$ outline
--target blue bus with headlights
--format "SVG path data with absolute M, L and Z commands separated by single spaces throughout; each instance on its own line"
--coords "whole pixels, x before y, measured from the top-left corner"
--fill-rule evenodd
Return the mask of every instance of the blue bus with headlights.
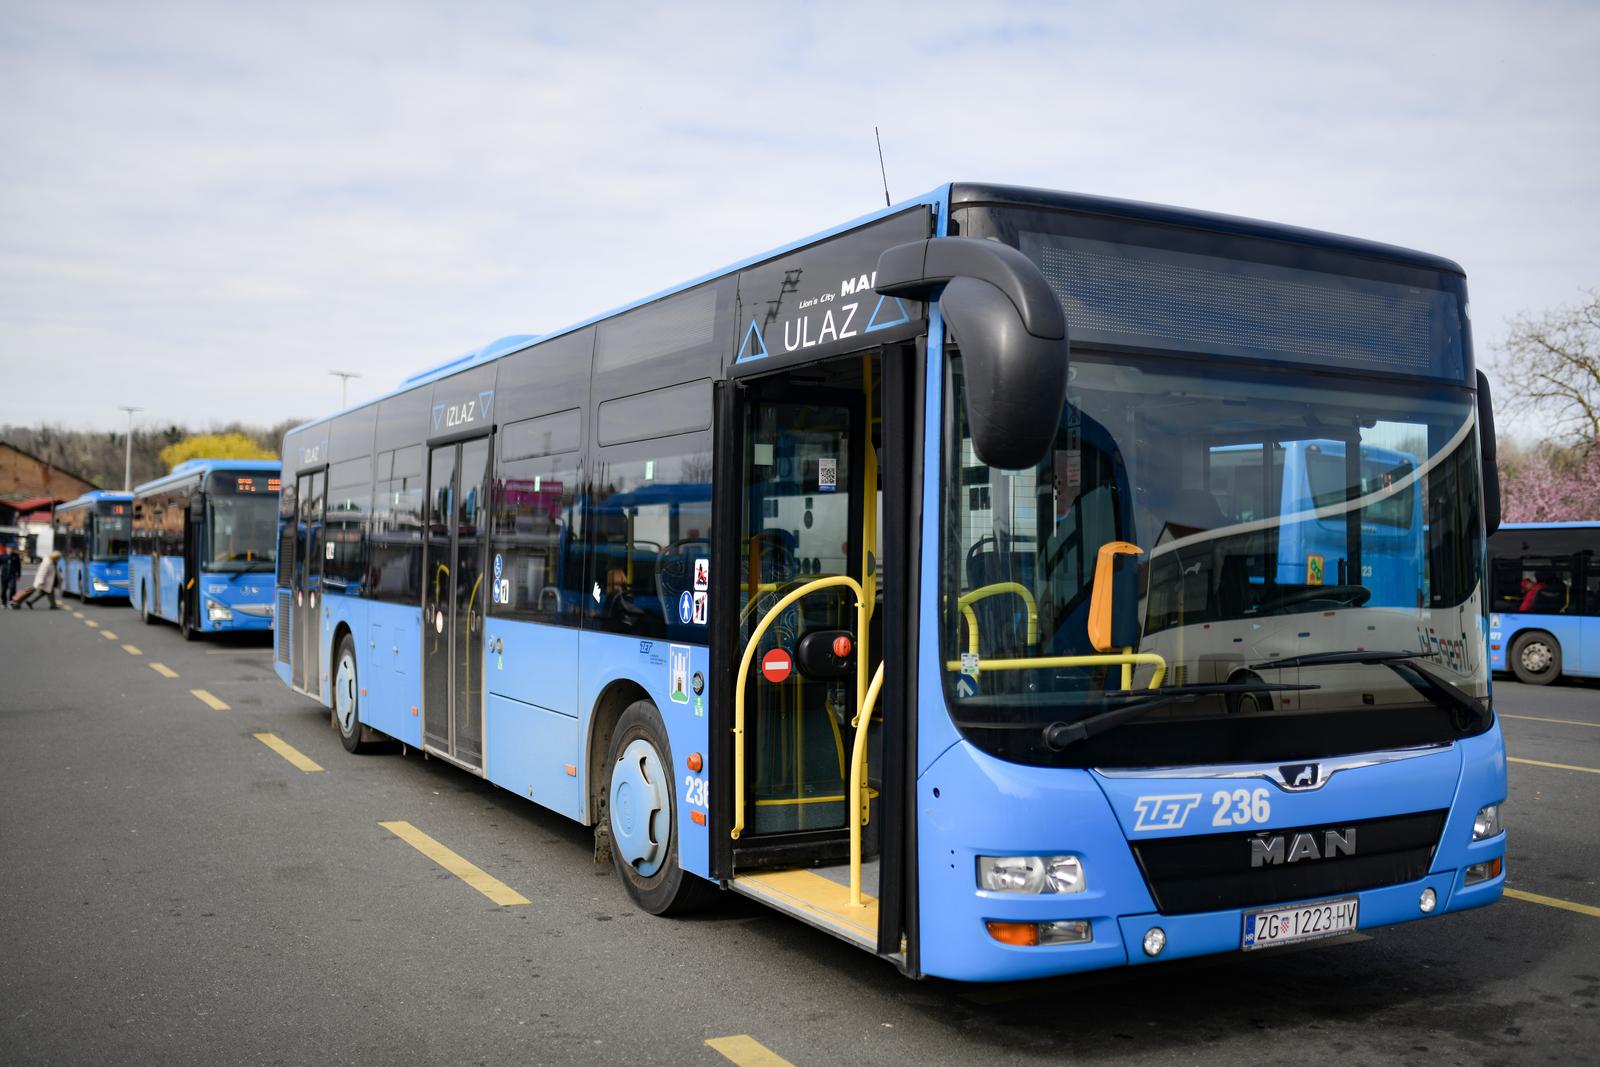
M 60 562 L 62 591 L 84 600 L 122 598 L 128 595 L 130 528 L 130 495 L 122 492 L 94 490 L 56 508 L 52 520 L 54 548 L 64 553 Z
M 675 914 L 738 893 L 888 960 L 909 975 L 1005 980 L 1280 946 L 1491 904 L 1504 886 L 1506 757 L 1488 686 L 1485 536 L 1499 524 L 1489 388 L 1473 364 L 1462 271 L 1436 256 L 1260 222 L 1045 190 L 959 182 L 546 335 L 506 337 L 412 376 L 387 395 L 293 428 L 284 438 L 273 662 L 282 682 L 322 706 L 349 751 L 423 752 L 588 826 L 631 900 L 650 914 Z
M 133 545 L 130 560 L 129 599 L 146 623 L 164 620 L 176 624 L 186 640 L 205 633 L 240 631 L 266 632 L 271 629 L 272 579 L 275 563 L 280 463 L 275 460 L 197 459 L 178 464 L 168 475 L 136 487 L 133 496 Z

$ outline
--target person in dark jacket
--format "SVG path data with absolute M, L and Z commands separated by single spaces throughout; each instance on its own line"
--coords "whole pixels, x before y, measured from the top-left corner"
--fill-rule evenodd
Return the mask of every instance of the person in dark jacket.
M 0 545 L 0 604 L 9 606 L 15 594 L 21 573 L 21 555 L 16 549 Z

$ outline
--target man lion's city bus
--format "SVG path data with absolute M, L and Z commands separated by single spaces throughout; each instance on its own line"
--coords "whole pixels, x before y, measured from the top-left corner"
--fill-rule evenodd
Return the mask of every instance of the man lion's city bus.
M 287 433 L 277 583 L 275 667 L 287 685 L 324 703 L 349 750 L 393 738 L 593 827 L 634 902 L 657 915 L 695 906 L 715 887 L 745 894 L 922 975 L 992 981 L 1273 946 L 1478 907 L 1502 894 L 1506 781 L 1502 738 L 1489 703 L 1484 539 L 1499 521 L 1488 392 L 1473 365 L 1463 272 L 1447 259 L 1248 220 L 1063 193 L 957 183 L 561 331 L 501 340 L 404 381 L 393 393 Z M 1295 469 L 1311 472 L 1307 491 L 1283 491 Z
M 93 490 L 55 508 L 52 523 L 53 546 L 64 554 L 60 562 L 62 591 L 84 600 L 127 597 L 128 591 L 130 532 L 130 494 L 122 492 Z
M 1600 521 L 1505 524 L 1490 539 L 1490 669 L 1511 672 L 1522 683 L 1545 685 L 1564 675 L 1574 677 L 1600 677 Z
M 130 569 L 130 603 L 147 624 L 163 619 L 176 624 L 187 641 L 202 633 L 270 630 L 272 619 L 280 465 L 276 460 L 196 459 L 176 465 L 168 475 L 136 487 L 133 498 L 134 530 Z

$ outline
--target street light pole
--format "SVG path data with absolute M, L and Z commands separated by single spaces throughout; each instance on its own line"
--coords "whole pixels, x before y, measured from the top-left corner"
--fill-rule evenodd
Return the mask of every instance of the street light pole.
M 133 414 L 143 410 L 142 407 L 130 406 L 119 406 L 119 409 L 128 413 L 128 427 L 125 451 L 125 469 L 124 488 L 125 492 L 131 491 L 131 448 L 133 428 Z
M 352 378 L 358 378 L 362 376 L 361 373 L 335 370 L 330 370 L 328 374 L 341 378 L 341 408 L 347 406 L 347 394 L 348 380 Z

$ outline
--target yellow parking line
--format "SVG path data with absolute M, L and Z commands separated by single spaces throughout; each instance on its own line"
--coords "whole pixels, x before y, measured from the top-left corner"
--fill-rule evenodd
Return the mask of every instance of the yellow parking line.
M 775 1053 L 748 1035 L 741 1034 L 709 1039 L 704 1042 L 728 1060 L 742 1067 L 794 1067 L 791 1062 Z
M 85 625 L 91 628 L 99 628 L 99 622 L 85 618 L 83 620 Z
M 123 644 L 122 647 L 124 651 L 133 656 L 137 656 L 142 654 L 141 650 L 132 644 Z
M 421 831 L 407 821 L 383 821 L 378 824 L 388 830 L 449 872 L 462 880 L 495 903 L 504 906 L 531 904 L 528 899 Z
M 1503 891 L 1505 896 L 1516 899 L 1574 912 L 1592 917 L 1600 918 L 1600 907 L 1582 904 L 1506 887 Z
M 205 689 L 192 689 L 191 694 L 214 710 L 221 711 L 230 710 L 230 706 Z
M 1507 757 L 1509 762 L 1543 767 L 1548 768 L 1600 774 L 1600 769 L 1513 757 Z
M 165 665 L 157 662 L 150 662 L 149 667 L 164 677 L 171 679 L 179 677 L 178 673 Z
M 114 641 L 118 639 L 118 635 L 108 630 L 101 630 L 100 633 L 103 638 Z
M 1594 728 L 1600 728 L 1600 723 L 1585 722 L 1581 721 L 1509 714 L 1501 713 L 1501 717 L 1529 721 L 1536 721 L 1561 724 L 1584 726 Z
M 272 733 L 268 732 L 253 733 L 254 737 L 303 772 L 322 772 L 324 768 Z

